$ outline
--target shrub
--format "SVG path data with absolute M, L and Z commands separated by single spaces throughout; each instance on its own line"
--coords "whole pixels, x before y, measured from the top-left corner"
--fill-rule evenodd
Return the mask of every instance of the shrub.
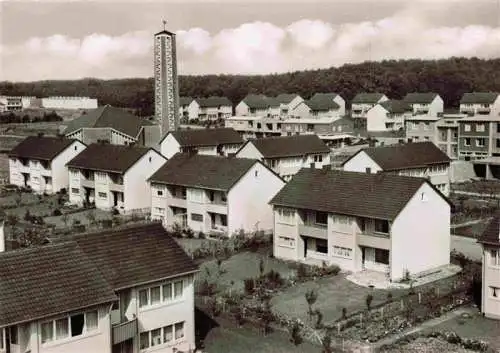
M 365 301 L 367 309 L 368 310 L 370 310 L 373 299 L 373 295 L 371 294 L 367 294 L 366 299 L 365 297 Z
M 388 302 L 392 302 L 393 298 L 393 294 L 390 292 L 388 292 L 387 295 L 387 300 Z
M 342 309 L 342 318 L 343 320 L 347 319 L 347 310 L 344 306 Z
M 24 216 L 24 220 L 30 222 L 32 221 L 32 216 L 29 210 L 30 209 L 27 209 Z
M 74 218 L 72 222 L 74 226 L 82 224 L 80 223 L 82 222 L 78 219 Z
M 305 298 L 308 305 L 308 309 L 309 315 L 311 315 L 312 317 L 313 313 L 312 306 L 313 306 L 317 299 L 317 292 L 313 289 L 309 289 L 305 294 Z
M 284 285 L 284 280 L 279 272 L 272 270 L 266 274 L 268 285 L 268 286 L 272 288 L 278 288 Z
M 182 238 L 182 228 L 180 224 L 176 222 L 176 223 L 173 224 L 171 228 L 171 235 L 175 238 Z
M 318 309 L 316 309 L 314 313 L 316 316 L 316 320 L 315 327 L 316 329 L 320 329 L 323 328 L 323 316 L 322 312 Z
M 302 263 L 300 263 L 297 268 L 296 274 L 298 280 L 303 280 L 307 278 L 308 273 L 306 265 Z
M 238 325 L 238 326 L 242 326 L 245 322 L 245 308 L 241 305 L 235 305 L 233 311 L 232 309 L 233 315 L 234 317 Z
M 62 195 L 66 195 L 67 193 L 67 189 L 66 188 L 62 188 L 60 191 L 61 196 Z
M 62 212 L 58 209 L 57 208 L 53 210 L 52 215 L 55 216 L 61 216 L 62 214 Z
M 207 279 L 204 279 L 200 284 L 198 288 L 198 294 L 202 296 L 212 296 L 216 291 L 216 285 L 213 283 L 209 283 Z
M 194 238 L 194 232 L 191 228 L 187 228 L 184 233 L 185 233 L 186 237 L 190 239 Z
M 198 238 L 201 239 L 206 239 L 206 235 L 202 232 L 200 231 L 198 234 Z

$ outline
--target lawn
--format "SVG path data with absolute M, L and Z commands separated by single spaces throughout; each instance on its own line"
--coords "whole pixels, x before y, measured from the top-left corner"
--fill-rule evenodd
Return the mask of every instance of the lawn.
M 289 337 L 285 332 L 279 331 L 272 332 L 266 336 L 262 335 L 257 328 L 246 325 L 240 328 L 235 327 L 234 322 L 219 317 L 215 323 L 215 327 L 211 328 L 204 340 L 205 347 L 202 352 L 211 353 L 253 353 L 257 352 L 262 353 L 317 353 L 321 351 L 321 348 L 308 342 L 304 342 L 298 346 L 294 346 L 294 344 L 290 342 Z M 197 316 L 197 327 L 199 321 Z
M 342 308 L 346 308 L 348 316 L 356 311 L 366 308 L 366 296 L 370 293 L 373 297 L 372 305 L 376 305 L 387 300 L 387 295 L 390 291 L 395 299 L 400 296 L 405 292 L 402 290 L 385 290 L 373 289 L 356 285 L 345 278 L 345 274 L 342 273 L 336 276 L 321 278 L 316 280 L 303 283 L 289 288 L 272 299 L 273 309 L 288 315 L 298 317 L 302 320 L 308 320 L 308 305 L 304 296 L 308 290 L 313 289 L 317 291 L 317 300 L 313 307 L 321 311 L 325 323 L 341 318 L 342 314 Z
M 90 221 L 87 215 L 90 213 L 93 213 L 96 221 L 108 219 L 112 219 L 111 212 L 105 211 L 98 209 L 90 209 L 86 210 L 83 210 L 79 212 L 75 213 L 68 214 L 67 226 L 71 226 L 76 219 L 83 225 L 89 225 Z M 47 224 L 52 224 L 56 226 L 56 228 L 65 228 L 66 226 L 63 220 L 63 216 L 51 216 L 44 219 Z
M 209 242 L 214 241 L 218 241 L 216 240 L 207 239 L 191 238 L 176 238 L 177 243 L 183 248 L 186 252 L 191 253 L 195 250 L 202 247 L 203 244 Z
M 211 260 L 204 262 L 200 265 L 200 272 L 197 280 L 200 284 L 205 278 L 210 282 L 216 281 L 218 289 L 223 290 L 243 291 L 244 289 L 244 279 L 259 276 L 259 267 L 260 259 L 263 259 L 265 272 L 266 273 L 272 270 L 279 272 L 284 279 L 295 274 L 295 271 L 286 263 L 261 253 L 243 252 L 234 255 L 227 260 L 223 261 L 221 266 L 222 270 L 222 274 L 218 274 L 218 269 L 217 260 Z
M 60 126 L 64 122 L 36 122 L 34 123 L 10 124 L 4 124 L 0 125 L 0 130 L 3 134 L 8 135 L 31 136 L 35 136 L 39 133 L 43 133 L 48 136 L 50 135 L 55 136 L 59 131 Z
M 460 227 L 456 227 L 451 229 L 451 233 L 455 235 L 459 235 L 465 237 L 476 238 L 480 235 L 481 235 L 489 221 L 489 219 L 485 220 L 482 220 L 477 223 L 472 224 Z
M 485 318 L 478 312 L 477 314 L 473 315 L 469 318 L 460 317 L 451 319 L 440 324 L 429 331 L 452 331 L 459 335 L 460 337 L 478 339 L 488 342 L 494 349 L 500 351 L 500 321 Z

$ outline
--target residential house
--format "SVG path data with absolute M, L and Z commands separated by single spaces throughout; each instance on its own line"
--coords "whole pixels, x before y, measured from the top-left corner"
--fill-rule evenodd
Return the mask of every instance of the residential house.
M 76 139 L 86 144 L 90 144 L 105 141 L 111 144 L 120 145 L 134 144 L 149 147 L 154 147 L 160 139 L 160 132 L 159 125 L 155 125 L 149 121 L 136 116 L 122 109 L 107 105 L 85 113 L 79 117 L 69 122 L 64 131 L 65 137 Z
M 400 100 L 388 100 L 374 106 L 366 112 L 367 124 L 367 131 L 394 131 L 404 129 L 405 119 L 412 115 L 412 107 L 404 101 Z
M 206 98 L 198 98 L 194 101 L 198 102 L 199 108 L 198 118 L 200 121 L 211 120 L 225 119 L 232 116 L 232 102 L 226 97 L 213 96 Z
M 482 246 L 482 288 L 481 311 L 485 317 L 500 320 L 500 216 L 496 215 L 493 219 L 492 218 L 479 238 L 478 241 Z
M 152 350 L 161 353 L 170 353 L 173 349 L 187 351 L 195 347 L 193 278 L 198 268 L 193 262 L 158 222 L 126 228 L 104 231 L 70 237 L 63 242 L 22 250 L 0 253 L 0 266 L 17 270 L 1 271 L 0 312 L 0 351 L 14 353 L 29 352 L 34 353 L 71 352 L 136 353 Z
M 225 119 L 225 127 L 228 128 L 233 129 L 239 133 L 242 139 L 246 140 L 247 139 L 264 137 L 271 136 L 281 136 L 281 119 L 269 118 L 265 118 L 261 116 L 234 116 L 229 118 Z
M 381 93 L 358 93 L 353 99 L 351 103 L 351 118 L 365 118 L 368 111 L 374 106 L 379 103 L 389 100 L 385 94 Z
M 267 166 L 287 181 L 302 168 L 313 165 L 317 168 L 321 168 L 330 164 L 330 148 L 316 135 L 293 135 L 295 136 L 272 137 L 247 141 L 239 150 L 236 154 L 236 158 L 244 158 L 257 159 L 261 161 Z
M 441 120 L 441 116 L 419 115 L 414 115 L 406 118 L 406 134 L 407 138 L 414 142 L 428 141 L 436 143 L 437 139 L 437 122 Z
M 432 142 L 422 142 L 420 143 L 411 143 L 377 147 L 371 147 L 360 150 L 343 163 L 343 169 L 346 171 L 376 173 L 382 172 L 404 176 L 426 178 L 441 192 L 447 196 L 450 191 L 450 158 Z
M 444 103 L 442 98 L 436 93 L 428 92 L 424 93 L 409 93 L 404 97 L 404 101 L 411 106 L 413 115 L 423 115 L 436 116 L 441 113 L 443 113 L 444 107 Z
M 41 98 L 41 106 L 46 109 L 67 109 L 71 110 L 84 109 L 96 109 L 98 106 L 98 100 L 94 98 L 87 97 L 69 96 L 52 96 L 50 97 Z
M 197 119 L 197 104 L 193 98 L 191 97 L 180 97 L 179 100 L 179 115 L 180 119 L 184 119 L 187 123 L 187 121 Z
M 167 159 L 154 149 L 144 147 L 102 144 L 92 144 L 66 164 L 69 170 L 69 201 L 73 204 L 95 203 L 96 208 L 108 210 L 115 207 L 120 213 L 141 212 L 149 212 L 150 204 L 150 186 L 147 179 L 162 166 Z
M 459 142 L 458 146 L 459 158 L 465 160 L 473 160 L 482 159 L 493 156 L 500 156 L 500 124 L 496 118 L 490 115 L 476 115 L 462 118 L 459 122 Z
M 308 119 L 306 118 L 327 117 L 341 117 L 345 115 L 345 100 L 339 95 L 335 93 L 316 93 L 308 100 L 303 101 L 293 108 L 290 114 L 291 117 Z
M 7 111 L 7 107 L 6 103 L 4 103 L 0 101 L 0 113 L 3 113 Z
M 169 132 L 160 142 L 160 151 L 166 158 L 170 158 L 177 153 L 190 151 L 206 155 L 221 155 L 226 156 L 237 151 L 243 143 L 243 139 L 238 132 L 231 128 L 210 128 L 205 129 L 194 129 L 180 130 Z
M 401 280 L 408 274 L 412 276 L 429 272 L 449 264 L 450 256 L 450 202 L 425 179 L 386 174 L 378 174 L 351 172 L 323 169 L 308 169 L 304 168 L 296 174 L 270 202 L 274 209 L 275 226 L 274 231 L 274 256 L 283 259 L 316 263 L 335 264 L 348 271 L 358 271 L 367 270 L 384 272 L 391 281 Z
M 262 94 L 248 94 L 235 108 L 236 116 L 250 116 L 267 117 L 278 118 L 281 113 L 281 107 L 280 103 L 274 98 L 268 97 Z
M 288 117 L 290 112 L 294 109 L 293 108 L 300 104 L 300 103 L 304 101 L 304 99 L 298 95 L 296 94 L 292 94 L 282 93 L 284 94 L 279 94 L 275 99 L 279 102 L 280 106 L 280 116 L 283 117 Z
M 69 184 L 68 171 L 65 164 L 84 150 L 87 147 L 79 141 L 60 137 L 28 136 L 9 152 L 9 177 L 10 183 L 22 187 L 30 187 L 35 193 L 54 193 L 64 189 L 68 189 Z
M 151 204 L 151 218 L 160 219 L 168 228 L 177 224 L 183 227 L 188 227 L 196 232 L 211 233 L 222 233 L 230 236 L 241 230 L 248 232 L 259 230 L 270 231 L 273 227 L 273 214 L 268 202 L 282 187 L 285 183 L 282 179 L 261 162 L 257 160 L 185 153 L 177 154 L 170 159 L 149 179 L 152 191 Z
M 473 92 L 469 93 L 464 93 L 460 101 L 460 111 L 461 113 L 473 116 L 476 115 L 491 115 L 489 114 L 497 115 L 497 117 L 500 112 L 500 94 L 496 92 Z

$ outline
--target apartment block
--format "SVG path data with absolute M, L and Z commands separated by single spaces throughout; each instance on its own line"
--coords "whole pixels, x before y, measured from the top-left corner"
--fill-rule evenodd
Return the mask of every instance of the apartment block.
M 256 160 L 184 153 L 186 154 L 177 154 L 170 159 L 149 179 L 151 186 L 151 218 L 161 220 L 166 227 L 171 227 L 176 224 L 182 227 L 188 227 L 196 232 L 225 234 L 231 236 L 239 231 L 252 232 L 256 230 L 270 231 L 273 227 L 273 214 L 268 202 L 281 188 L 285 183 L 282 179 L 261 162 Z
M 404 97 L 404 101 L 411 106 L 413 115 L 423 115 L 436 116 L 444 112 L 444 103 L 442 98 L 437 93 L 429 92 L 424 93 L 419 92 L 415 93 L 409 93 Z
M 367 123 L 366 126 L 368 132 L 393 131 L 404 130 L 405 122 L 405 118 L 412 116 L 412 107 L 406 102 L 402 100 L 388 100 L 377 104 L 370 109 L 366 114 Z
M 500 94 L 496 92 L 470 92 L 463 95 L 460 101 L 460 113 L 466 114 L 470 116 L 479 115 L 494 115 L 498 116 L 500 112 Z
M 368 111 L 374 106 L 379 103 L 389 100 L 389 99 L 385 94 L 381 93 L 358 93 L 351 102 L 351 118 L 365 118 Z

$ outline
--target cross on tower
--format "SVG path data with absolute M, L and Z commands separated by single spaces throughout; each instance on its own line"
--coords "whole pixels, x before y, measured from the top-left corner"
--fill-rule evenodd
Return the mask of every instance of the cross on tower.
M 163 30 L 165 31 L 166 30 L 166 26 L 167 22 L 166 20 L 162 20 L 163 26 Z

